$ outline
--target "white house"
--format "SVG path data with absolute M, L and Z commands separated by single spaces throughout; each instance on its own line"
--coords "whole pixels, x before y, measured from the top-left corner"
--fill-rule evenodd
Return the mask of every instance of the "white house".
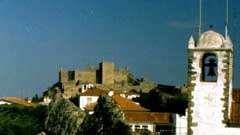
M 19 97 L 2 97 L 4 98 L 0 98 L 0 105 L 7 104 L 11 105 L 9 104 L 15 104 L 25 106 L 34 106 L 35 104 L 31 102 L 32 101 L 28 99 L 24 99 Z
M 96 103 L 100 95 L 106 95 L 108 92 L 107 91 L 96 88 L 89 88 L 86 90 L 84 90 L 84 92 L 80 94 L 79 101 L 79 105 L 82 110 L 85 110 L 85 108 L 88 104 L 89 105 L 93 103 Z
M 3 99 L 0 99 L 0 105 L 9 104 L 7 105 L 13 104 Z

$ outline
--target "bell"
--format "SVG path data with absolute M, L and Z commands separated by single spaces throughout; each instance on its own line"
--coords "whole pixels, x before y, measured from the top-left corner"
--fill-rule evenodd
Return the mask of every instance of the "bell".
M 216 76 L 215 69 L 215 68 L 217 65 L 215 59 L 209 59 L 209 61 L 208 68 L 209 66 L 208 74 L 207 75 L 212 77 L 215 76 Z
M 207 75 L 212 77 L 215 76 L 216 76 L 216 74 L 214 68 L 215 67 L 209 67 L 208 74 Z

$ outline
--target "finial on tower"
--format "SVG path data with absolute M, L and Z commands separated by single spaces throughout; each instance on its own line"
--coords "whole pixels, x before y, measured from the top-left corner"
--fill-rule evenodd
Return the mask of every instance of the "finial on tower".
M 202 19 L 202 0 L 199 0 L 199 32 L 198 30 L 199 34 L 199 39 L 201 35 Z
M 228 0 L 226 0 L 226 16 L 225 29 L 225 39 L 227 39 L 228 33 L 228 20 L 229 14 L 228 16 L 229 12 L 228 14 L 229 10 L 228 12 L 229 8 L 228 10 L 229 6 Z

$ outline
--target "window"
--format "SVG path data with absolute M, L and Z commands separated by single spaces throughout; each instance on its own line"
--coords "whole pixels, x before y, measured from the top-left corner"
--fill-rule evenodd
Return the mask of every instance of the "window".
M 148 129 L 148 125 L 143 125 L 142 128 L 144 129 Z
M 75 72 L 73 71 L 68 71 L 68 81 L 76 80 L 75 79 Z
M 140 125 L 135 125 L 135 130 L 139 130 L 140 129 Z
M 202 62 L 202 81 L 207 82 L 216 82 L 218 77 L 218 70 L 217 66 L 218 68 L 217 62 L 218 64 L 217 56 L 215 54 L 211 53 L 207 53 L 203 55 Z

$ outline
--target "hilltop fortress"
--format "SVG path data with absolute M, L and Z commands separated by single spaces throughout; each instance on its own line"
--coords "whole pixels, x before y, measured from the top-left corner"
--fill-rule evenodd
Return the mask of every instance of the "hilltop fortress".
M 114 64 L 113 62 L 106 61 L 102 61 L 104 62 L 99 63 L 98 67 L 91 67 L 83 69 L 68 70 L 64 69 L 60 69 L 59 74 L 59 79 L 58 83 L 53 86 L 47 91 L 47 95 L 51 95 L 52 93 L 56 93 L 56 91 L 60 92 L 65 98 L 69 98 L 79 94 L 86 85 L 86 84 L 90 84 L 96 86 L 94 87 L 100 88 L 104 90 L 125 91 L 125 92 L 133 90 L 136 91 L 148 91 L 152 89 L 158 85 L 154 83 L 149 81 L 145 81 L 144 79 L 138 79 L 134 78 L 133 74 L 130 73 L 127 68 L 117 69 Z
M 123 85 L 128 83 L 128 82 L 132 80 L 132 75 L 128 72 L 127 68 L 122 69 L 118 70 L 117 68 L 116 70 L 113 62 L 109 62 L 105 61 L 99 64 L 99 68 L 90 68 L 84 69 L 82 70 L 78 69 L 71 71 L 63 70 L 61 69 L 59 73 L 59 80 L 61 83 L 68 84 L 68 83 L 73 81 L 74 82 L 86 83 L 99 84 L 108 85 L 119 84 Z

